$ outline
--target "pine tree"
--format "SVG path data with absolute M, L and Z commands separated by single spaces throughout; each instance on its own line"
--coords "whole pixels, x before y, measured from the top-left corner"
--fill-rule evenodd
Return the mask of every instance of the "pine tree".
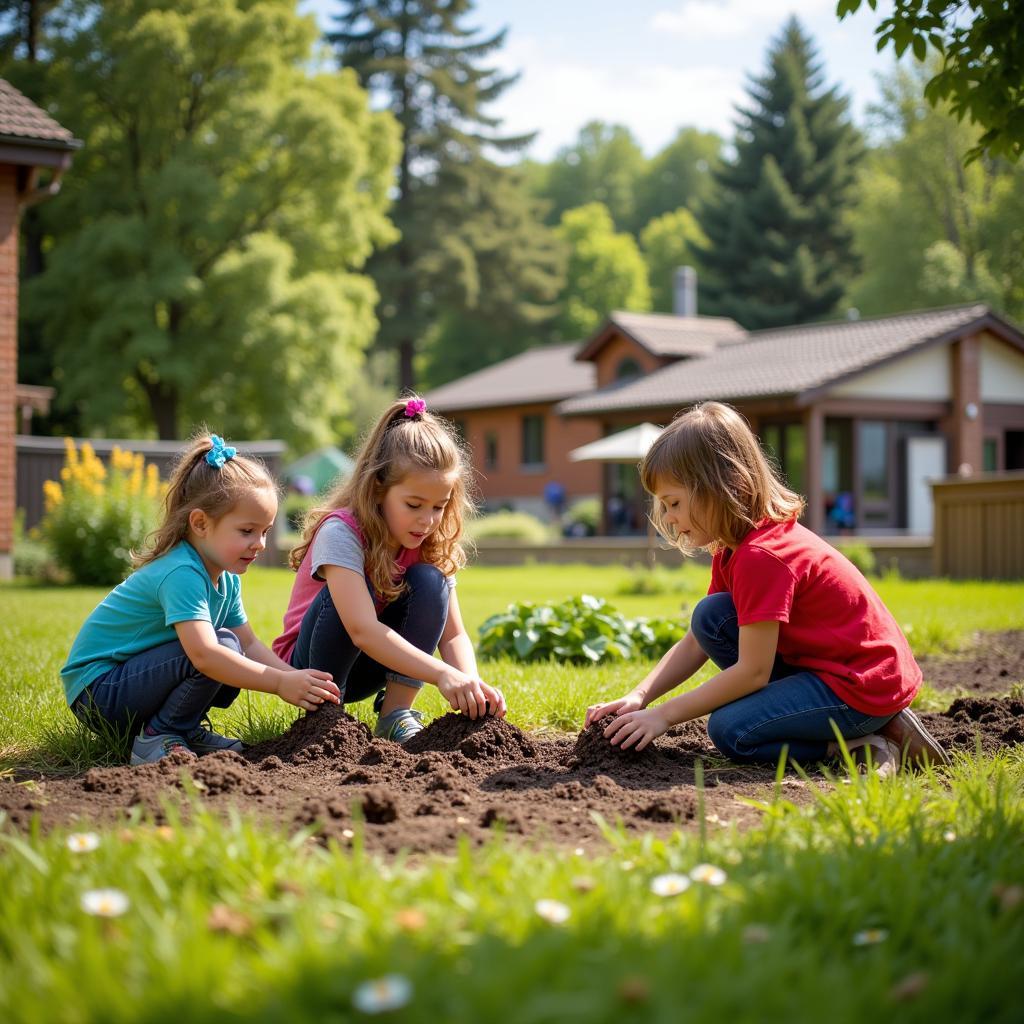
M 337 29 L 327 34 L 343 66 L 354 70 L 368 90 L 387 97 L 390 110 L 402 126 L 404 146 L 398 169 L 391 217 L 401 233 L 400 241 L 373 259 L 370 268 L 380 292 L 378 344 L 398 350 L 400 386 L 411 387 L 415 382 L 414 356 L 450 301 L 458 302 L 457 284 L 474 279 L 476 254 L 470 241 L 473 231 L 465 224 L 473 215 L 473 203 L 466 205 L 453 223 L 450 213 L 458 205 L 456 189 L 466 189 L 467 181 L 485 187 L 487 176 L 496 169 L 486 157 L 486 150 L 514 151 L 526 145 L 533 136 L 499 136 L 499 122 L 483 110 L 517 79 L 480 64 L 504 43 L 505 30 L 484 38 L 463 23 L 473 7 L 471 0 L 343 0 L 344 13 L 336 16 Z
M 848 101 L 833 88 L 823 89 L 823 74 L 812 44 L 793 17 L 768 52 L 768 72 L 748 85 L 749 104 L 739 111 L 734 157 L 715 173 L 718 189 L 701 214 L 701 225 L 710 242 L 700 255 L 706 272 L 701 284 L 700 312 L 731 316 L 750 330 L 814 321 L 834 313 L 851 274 L 857 270 L 851 231 L 845 220 L 862 145 L 847 116 Z

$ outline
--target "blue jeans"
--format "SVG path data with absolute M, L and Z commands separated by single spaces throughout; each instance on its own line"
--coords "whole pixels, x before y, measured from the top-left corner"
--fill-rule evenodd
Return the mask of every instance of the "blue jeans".
M 388 682 L 395 682 L 421 689 L 423 682 L 390 670 L 361 651 L 350 638 L 335 607 L 328 587 L 324 585 L 305 613 L 291 658 L 294 668 L 312 668 L 330 672 L 341 693 L 342 703 L 352 703 L 381 692 Z M 436 650 L 447 619 L 449 596 L 448 581 L 437 567 L 426 563 L 417 563 L 407 568 L 405 575 L 406 589 L 380 612 L 378 621 L 394 630 L 413 646 L 431 655 Z
M 710 739 L 721 752 L 732 760 L 743 762 L 777 762 L 784 747 L 788 747 L 788 757 L 799 762 L 810 762 L 826 758 L 829 743 L 835 741 L 833 723 L 844 738 L 851 739 L 877 731 L 891 716 L 873 717 L 848 706 L 814 673 L 791 666 L 777 658 L 768 684 L 761 689 L 720 707 L 711 713 L 707 726 Z M 736 610 L 730 593 L 717 593 L 703 598 L 695 607 L 691 622 L 691 631 L 702 649 L 721 670 L 739 661 L 739 630 Z
M 128 735 L 147 724 L 158 733 L 169 733 L 184 736 L 195 729 L 212 706 L 228 707 L 238 694 L 238 689 L 218 682 L 200 673 L 188 658 L 180 642 L 175 640 L 142 652 L 119 664 L 91 683 L 73 703 L 72 710 L 76 717 L 90 727 L 95 727 L 94 715 L 119 732 Z M 242 653 L 241 643 L 231 629 L 221 628 L 216 631 L 218 643 L 238 654 Z

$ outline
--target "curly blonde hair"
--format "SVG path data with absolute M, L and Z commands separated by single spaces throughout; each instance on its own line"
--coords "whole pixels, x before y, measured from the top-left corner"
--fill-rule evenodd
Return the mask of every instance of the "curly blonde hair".
M 717 402 L 704 402 L 678 415 L 653 443 L 640 467 L 642 486 L 654 496 L 659 480 L 674 480 L 689 492 L 693 524 L 713 539 L 711 550 L 738 545 L 750 530 L 763 521 L 784 522 L 800 517 L 805 500 L 782 483 L 745 419 L 731 406 Z M 655 500 L 651 518 L 658 532 L 686 554 L 692 553 L 694 547 L 665 524 L 663 507 Z
M 412 396 L 393 401 L 363 441 L 351 476 L 328 493 L 323 502 L 310 510 L 304 519 L 302 542 L 290 551 L 290 568 L 297 571 L 324 517 L 343 507 L 354 515 L 364 536 L 366 569 L 371 585 L 386 603 L 395 600 L 404 590 L 404 581 L 396 576 L 396 564 L 391 552 L 392 541 L 380 507 L 387 490 L 412 472 L 431 471 L 454 475 L 452 492 L 437 529 L 426 537 L 420 549 L 422 561 L 437 566 L 445 576 L 453 575 L 466 564 L 466 553 L 461 541 L 464 521 L 474 510 L 469 459 L 452 425 L 424 408 L 408 415 L 409 402 L 414 409 L 422 400 Z
M 137 569 L 163 556 L 188 535 L 190 513 L 195 509 L 203 510 L 214 522 L 224 516 L 245 496 L 259 490 L 266 490 L 278 497 L 277 485 L 263 464 L 252 457 L 236 454 L 220 468 L 210 465 L 205 458 L 214 448 L 212 436 L 204 427 L 194 434 L 174 465 L 163 502 L 163 519 L 160 526 L 149 535 L 142 550 L 132 553 L 133 566 Z

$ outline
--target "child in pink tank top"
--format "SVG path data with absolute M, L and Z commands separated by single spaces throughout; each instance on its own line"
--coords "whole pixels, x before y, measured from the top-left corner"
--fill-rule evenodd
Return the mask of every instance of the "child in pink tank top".
M 273 644 L 275 653 L 293 666 L 330 672 L 346 703 L 374 696 L 378 717 L 374 735 L 404 743 L 422 729 L 421 717 L 411 706 L 424 682 L 436 685 L 453 709 L 475 718 L 487 714 L 504 716 L 506 703 L 500 691 L 479 678 L 474 649 L 462 621 L 454 586 L 456 573 L 466 562 L 460 539 L 468 499 L 464 481 L 470 471 L 460 445 L 444 421 L 428 412 L 421 398 L 394 401 L 365 440 L 352 474 L 307 516 L 302 543 L 291 552 L 291 564 L 297 573 L 281 634 Z

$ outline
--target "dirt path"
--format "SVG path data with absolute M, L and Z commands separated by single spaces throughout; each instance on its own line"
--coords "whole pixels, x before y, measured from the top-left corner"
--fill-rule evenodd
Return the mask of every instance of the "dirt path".
M 360 819 L 364 821 L 366 847 L 375 851 L 452 852 L 462 835 L 478 845 L 500 827 L 511 835 L 587 850 L 603 844 L 594 814 L 635 831 L 667 832 L 677 827 L 697 828 L 702 816 L 713 828 L 733 822 L 745 826 L 759 821 L 760 812 L 743 801 L 772 799 L 774 769 L 731 765 L 715 754 L 701 721 L 676 727 L 640 755 L 612 749 L 594 727 L 573 739 L 538 741 L 502 720 L 473 721 L 450 713 L 434 722 L 405 747 L 372 738 L 368 728 L 334 707 L 300 718 L 284 735 L 239 753 L 214 754 L 191 763 L 171 757 L 153 766 L 97 768 L 71 779 L 0 780 L 0 807 L 19 828 L 38 814 L 44 828 L 75 822 L 115 821 L 139 804 L 160 820 L 163 800 L 180 795 L 190 779 L 208 805 L 221 810 L 232 804 L 290 829 L 315 824 L 318 836 L 348 842 Z M 992 751 L 1007 744 L 1024 742 L 1024 700 L 966 698 L 957 700 L 945 714 L 923 715 L 933 734 L 951 749 Z M 804 782 L 790 772 L 783 782 L 786 797 L 798 803 L 811 799 Z M 703 808 L 694 778 L 698 761 L 703 764 Z

